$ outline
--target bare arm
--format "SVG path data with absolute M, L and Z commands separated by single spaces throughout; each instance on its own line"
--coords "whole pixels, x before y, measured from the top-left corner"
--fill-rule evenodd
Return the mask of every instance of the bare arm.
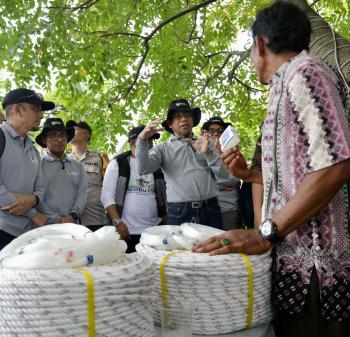
M 273 215 L 272 220 L 277 223 L 279 234 L 285 236 L 316 215 L 327 205 L 345 183 L 350 180 L 350 159 L 347 160 L 320 170 L 311 173 L 305 176 L 305 177 L 294 195 L 284 207 Z
M 253 200 L 254 216 L 254 226 L 256 229 L 260 225 L 262 216 L 263 195 L 263 185 L 261 184 L 253 183 L 252 186 L 252 196 Z
M 344 161 L 306 175 L 293 197 L 287 203 L 284 207 L 273 215 L 272 220 L 277 224 L 279 236 L 285 236 L 316 215 L 326 206 L 344 184 L 350 180 L 350 158 Z M 196 252 L 203 253 L 208 252 L 213 255 L 233 253 L 262 254 L 271 248 L 271 244 L 260 236 L 257 229 L 252 230 L 231 230 L 222 235 L 214 237 L 205 241 L 193 249 Z M 224 237 L 230 239 L 230 244 L 223 246 L 221 241 Z
M 243 181 L 261 184 L 263 183 L 262 179 L 262 175 L 261 171 L 249 169 L 246 160 L 242 154 L 240 153 L 239 148 L 231 148 L 221 153 L 221 157 L 228 171 L 234 176 L 243 180 Z

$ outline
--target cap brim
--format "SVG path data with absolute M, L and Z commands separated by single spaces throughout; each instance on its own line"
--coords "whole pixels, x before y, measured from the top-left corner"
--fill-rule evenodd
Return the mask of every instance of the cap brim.
M 161 124 L 162 126 L 167 132 L 172 133 L 173 133 L 173 130 L 169 127 L 167 119 L 165 122 L 164 120 Z
M 44 132 L 44 130 L 35 138 L 35 142 L 39 145 L 44 148 L 46 148 L 46 146 L 43 141 L 43 137 L 45 136 L 46 132 Z
M 46 111 L 53 110 L 55 107 L 55 103 L 54 103 L 50 101 L 41 101 L 41 109 L 42 111 Z
M 66 124 L 66 128 L 75 128 L 73 127 L 77 126 L 77 122 L 76 122 L 73 120 L 68 120 Z

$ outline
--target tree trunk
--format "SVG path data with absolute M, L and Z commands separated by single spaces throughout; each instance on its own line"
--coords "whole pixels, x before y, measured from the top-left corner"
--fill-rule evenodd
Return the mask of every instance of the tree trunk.
M 302 9 L 310 19 L 312 27 L 312 32 L 310 46 L 310 53 L 311 53 L 325 60 L 343 75 L 343 80 L 346 80 L 348 89 L 349 89 L 350 77 L 350 41 L 343 38 L 332 30 L 326 21 L 309 6 L 306 0 L 288 0 L 288 2 L 293 3 Z

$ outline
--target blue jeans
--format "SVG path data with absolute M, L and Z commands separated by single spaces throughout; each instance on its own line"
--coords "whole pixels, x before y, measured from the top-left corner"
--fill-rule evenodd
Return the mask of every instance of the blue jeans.
M 168 203 L 168 210 L 167 225 L 181 225 L 182 223 L 189 222 L 201 224 L 220 229 L 223 229 L 223 225 L 221 211 L 220 207 L 218 202 L 214 202 L 206 207 L 200 208 L 196 208 L 186 207 L 185 204 L 180 202 L 181 203 Z

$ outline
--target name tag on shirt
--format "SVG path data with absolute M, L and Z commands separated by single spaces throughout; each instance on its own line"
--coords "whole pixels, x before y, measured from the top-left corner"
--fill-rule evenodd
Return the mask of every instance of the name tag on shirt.
M 78 176 L 79 172 L 70 170 L 68 170 L 67 173 L 68 175 L 73 176 Z
M 38 163 L 38 159 L 37 156 L 33 155 L 32 156 L 31 154 L 30 159 L 33 163 Z

